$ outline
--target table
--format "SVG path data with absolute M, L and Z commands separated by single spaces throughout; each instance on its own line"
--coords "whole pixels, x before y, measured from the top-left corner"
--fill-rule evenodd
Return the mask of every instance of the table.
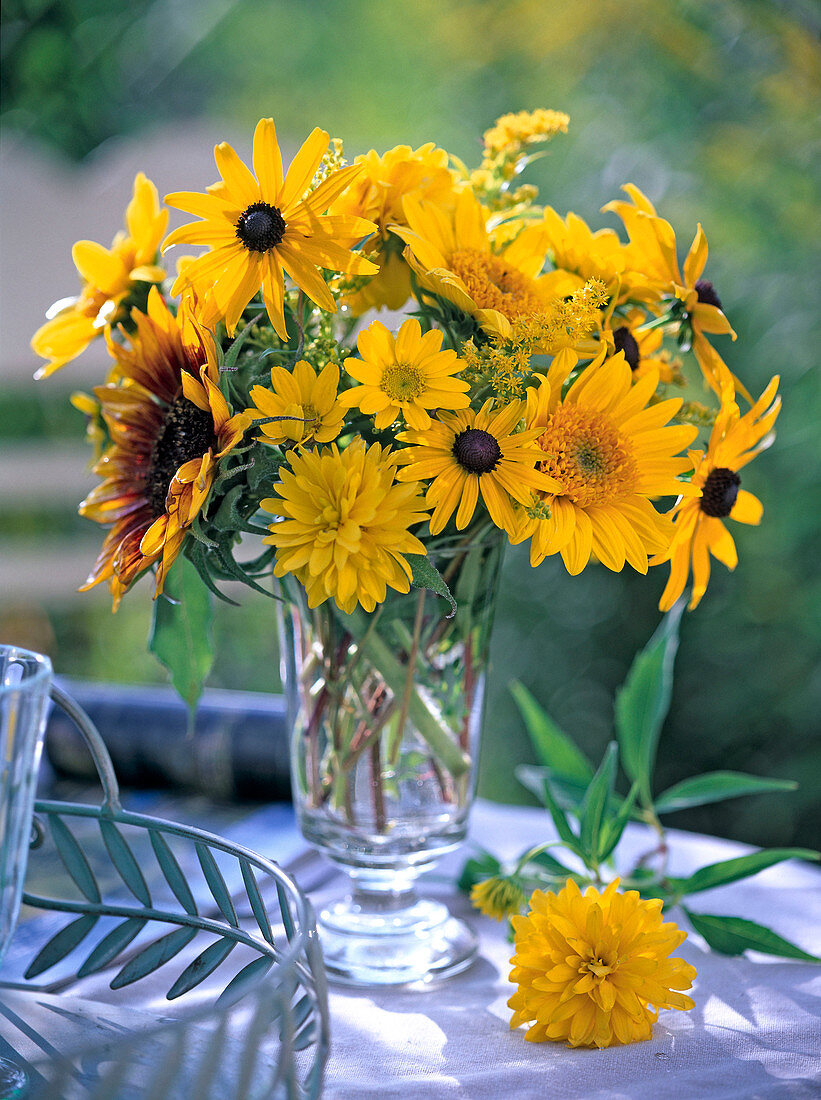
M 572 1050 L 558 1044 L 527 1044 L 523 1031 L 509 1031 L 509 945 L 505 927 L 476 913 L 453 885 L 466 851 L 451 855 L 424 884 L 426 892 L 446 900 L 455 913 L 469 920 L 480 936 L 480 958 L 467 973 L 421 990 L 354 990 L 331 987 L 332 1052 L 327 1066 L 325 1095 L 329 1098 L 451 1098 L 606 1097 L 610 1098 L 818 1096 L 821 1092 L 821 996 L 821 967 L 794 961 L 716 955 L 694 935 L 678 950 L 698 971 L 693 1012 L 663 1012 L 650 1042 L 602 1050 Z M 808 865 L 791 861 L 747 880 L 697 896 L 692 907 L 706 912 L 744 916 L 766 923 L 807 950 L 818 952 L 821 923 L 821 872 Z M 176 802 L 177 818 L 192 820 L 263 852 L 275 850 L 318 907 L 341 886 L 340 875 L 300 839 L 290 809 L 281 805 L 242 811 L 224 809 L 203 823 L 204 799 Z M 552 839 L 552 827 L 543 811 L 478 801 L 472 817 L 471 839 L 504 858 L 516 857 L 527 845 Z M 699 835 L 672 832 L 671 873 L 684 874 L 705 863 L 744 853 L 745 846 Z M 650 848 L 650 834 L 641 826 L 629 826 L 624 843 L 626 861 Z M 105 983 L 86 980 L 82 995 L 103 1004 L 117 1000 Z M 14 1028 L 0 1013 L 0 1034 L 14 1048 Z M 144 812 L 169 814 L 143 796 L 136 796 Z M 13 949 L 6 967 L 13 971 L 16 957 Z

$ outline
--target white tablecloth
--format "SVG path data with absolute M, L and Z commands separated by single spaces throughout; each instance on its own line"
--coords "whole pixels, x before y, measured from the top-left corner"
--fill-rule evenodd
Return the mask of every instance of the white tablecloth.
M 691 1012 L 663 1011 L 650 1042 L 600 1050 L 573 1050 L 557 1043 L 531 1044 L 524 1039 L 524 1028 L 511 1033 L 506 1002 L 514 988 L 508 980 L 511 949 L 504 926 L 480 915 L 448 886 L 433 882 L 428 891 L 446 899 L 456 915 L 466 917 L 480 935 L 480 959 L 468 972 L 426 990 L 361 992 L 331 989 L 332 1048 L 325 1095 L 336 1100 L 359 1097 L 492 1100 L 536 1097 L 683 1098 L 821 1096 L 821 966 L 786 960 L 719 956 L 692 935 L 678 952 L 696 967 L 699 976 L 692 992 L 697 1005 Z M 810 952 L 821 949 L 821 872 L 793 860 L 747 880 L 693 897 L 692 910 L 757 919 Z M 515 858 L 530 844 L 551 839 L 545 812 L 479 802 L 472 817 L 471 838 L 503 858 Z M 729 858 L 750 849 L 713 838 L 678 832 L 672 835 L 671 874 L 684 874 L 703 864 Z M 623 842 L 627 861 L 653 844 L 646 829 L 631 826 Z M 442 868 L 455 873 L 465 858 L 460 852 Z M 312 899 L 320 906 L 328 887 Z

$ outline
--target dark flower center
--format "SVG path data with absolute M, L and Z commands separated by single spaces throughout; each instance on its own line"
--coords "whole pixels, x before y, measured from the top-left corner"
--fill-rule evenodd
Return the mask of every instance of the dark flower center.
M 712 283 L 707 280 L 698 280 L 695 284 L 698 302 L 704 304 L 709 304 L 719 309 L 723 309 L 721 301 Z
M 216 442 L 212 413 L 199 408 L 181 394 L 168 410 L 163 427 L 152 448 L 147 479 L 147 487 L 152 515 L 155 520 L 164 513 L 168 491 L 174 476 L 181 466 L 192 459 L 202 457 Z
M 474 428 L 470 428 L 463 431 L 456 436 L 452 448 L 452 452 L 459 465 L 470 473 L 480 474 L 492 471 L 497 465 L 502 456 L 501 448 L 495 437 L 486 431 Z
M 236 225 L 236 236 L 249 251 L 264 253 L 276 246 L 282 241 L 286 228 L 286 224 L 279 209 L 264 202 L 257 202 L 250 205 L 241 215 Z
M 623 352 L 627 363 L 630 367 L 631 371 L 635 371 L 639 365 L 640 357 L 639 347 L 637 342 L 630 331 L 626 326 L 621 326 L 613 332 L 615 349 L 616 353 Z
M 702 490 L 702 497 L 699 503 L 702 512 L 711 517 L 722 518 L 729 516 L 736 501 L 741 481 L 739 474 L 728 468 L 721 467 L 713 469 L 708 476 Z

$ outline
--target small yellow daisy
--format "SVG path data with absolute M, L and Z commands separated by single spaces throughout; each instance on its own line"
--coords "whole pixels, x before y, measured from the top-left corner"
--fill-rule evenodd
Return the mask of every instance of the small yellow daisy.
M 263 434 L 257 441 L 277 444 L 295 444 L 313 440 L 319 443 L 326 443 L 336 439 L 340 432 L 344 421 L 344 408 L 337 399 L 339 369 L 335 363 L 328 363 L 318 374 L 307 361 L 299 360 L 291 372 L 281 366 L 274 366 L 271 371 L 271 389 L 258 385 L 251 388 L 250 397 L 255 406 L 248 411 L 255 419 L 284 418 L 256 425 Z

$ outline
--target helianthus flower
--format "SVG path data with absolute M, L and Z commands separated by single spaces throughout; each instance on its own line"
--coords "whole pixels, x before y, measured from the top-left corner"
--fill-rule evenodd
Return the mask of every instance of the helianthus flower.
M 112 325 L 127 321 L 130 315 L 129 305 L 143 304 L 150 284 L 163 282 L 165 271 L 155 263 L 160 242 L 167 228 L 168 211 L 160 209 L 156 186 L 142 173 L 138 173 L 133 184 L 133 196 L 126 210 L 125 221 L 128 233 L 118 233 L 109 249 L 89 240 L 77 241 L 72 250 L 72 259 L 83 282 L 80 296 L 56 302 L 48 312 L 49 319 L 33 336 L 31 346 L 35 353 L 50 361 L 36 372 L 35 378 L 47 377 L 81 354 L 95 338 L 110 331 Z
M 473 517 L 480 493 L 493 523 L 510 534 L 517 527 L 512 501 L 528 502 L 533 490 L 556 491 L 560 486 L 554 479 L 533 468 L 542 456 L 534 441 L 540 430 L 514 432 L 526 409 L 523 401 L 513 401 L 502 409 L 494 410 L 492 400 L 487 400 L 478 412 L 470 408 L 451 414 L 443 413 L 424 431 L 411 430 L 398 434 L 398 440 L 412 445 L 399 452 L 399 461 L 407 464 L 397 475 L 399 480 L 433 479 L 426 495 L 426 503 L 433 508 L 429 533 L 438 535 L 456 510 L 456 529 L 463 530 Z
M 526 228 L 500 255 L 492 251 L 483 209 L 469 190 L 457 196 L 455 210 L 449 214 L 433 204 L 408 195 L 404 200 L 405 225 L 392 225 L 390 229 L 406 242 L 405 256 L 424 289 L 449 301 L 471 317 L 488 333 L 507 338 L 510 332 L 510 322 L 523 315 L 546 312 L 554 298 L 552 288 L 537 278 L 543 266 L 545 254 L 544 230 L 539 226 Z
M 79 513 L 97 522 L 113 525 L 82 591 L 107 580 L 113 596 L 114 610 L 133 580 L 149 566 L 158 563 L 155 595 L 162 591 L 165 574 L 182 547 L 187 530 L 202 507 L 212 486 L 218 462 L 240 441 L 247 422 L 245 415 L 233 415 L 219 389 L 215 349 L 210 335 L 183 311 L 173 318 L 157 290 L 151 290 L 146 315 L 134 310 L 136 330 L 129 347 L 109 340 L 110 351 L 117 361 L 118 381 L 94 389 L 112 442 L 93 470 L 104 479 L 81 504 Z
M 381 322 L 375 321 L 358 335 L 357 345 L 361 358 L 348 358 L 345 362 L 346 372 L 362 384 L 340 395 L 340 403 L 346 408 L 359 407 L 363 413 L 374 415 L 377 431 L 389 427 L 401 414 L 412 429 L 426 430 L 431 424 L 429 409 L 455 410 L 469 407 L 469 384 L 455 377 L 463 365 L 453 350 L 441 350 L 442 334 L 434 329 L 423 335 L 418 320 L 409 319 L 404 322 L 395 338 Z
M 535 891 L 527 916 L 513 916 L 515 952 L 510 980 L 519 987 L 507 1003 L 513 1010 L 511 1028 L 529 1024 L 525 1037 L 530 1042 L 565 1041 L 573 1047 L 605 1047 L 649 1039 L 660 1008 L 691 1010 L 694 1000 L 680 991 L 690 989 L 697 974 L 693 966 L 681 959 L 668 957 L 687 937 L 673 922 L 662 923 L 662 900 L 642 900 L 637 891 L 618 893 L 619 880 L 615 879 L 602 893 L 590 885 L 583 894 L 571 878 L 558 894 Z
M 375 442 L 366 450 L 364 441 L 357 439 L 341 452 L 335 445 L 318 451 L 292 452 L 289 469 L 282 467 L 281 481 L 273 486 L 281 499 L 267 498 L 260 503 L 263 509 L 282 518 L 269 527 L 270 535 L 263 540 L 277 548 L 274 572 L 278 578 L 292 572 L 305 588 L 311 609 L 332 597 L 343 612 L 351 613 L 359 603 L 368 612 L 386 598 L 387 586 L 407 594 L 413 573 L 403 554 L 425 554 L 425 547 L 408 529 L 427 518 L 417 485 L 395 483 L 396 455 Z
M 675 532 L 668 550 L 654 558 L 652 564 L 670 561 L 670 576 L 659 605 L 662 611 L 668 611 L 681 594 L 687 582 L 692 562 L 693 588 L 689 607 L 693 610 L 698 605 L 710 580 L 710 553 L 732 570 L 738 562 L 734 540 L 722 521 L 728 518 L 747 524 L 758 525 L 764 509 L 756 496 L 740 487 L 741 479 L 738 472 L 772 441 L 771 430 L 780 410 L 781 400 L 776 395 L 779 379 L 776 375 L 746 415 L 741 416 L 731 389 L 726 391 L 722 407 L 717 416 L 706 451 L 691 451 L 689 456 L 695 469 L 691 484 L 699 490 L 698 496 L 681 499 L 673 510 Z
M 306 195 L 328 146 L 329 134 L 316 127 L 295 156 L 284 180 L 280 151 L 272 118 L 259 121 L 253 140 L 254 176 L 227 142 L 215 146 L 215 159 L 222 181 L 209 187 L 208 193 L 178 192 L 165 196 L 167 204 L 204 219 L 173 231 L 164 242 L 163 249 L 180 242 L 209 246 L 210 251 L 190 263 L 174 283 L 173 294 L 191 287 L 202 303 L 201 320 L 210 326 L 222 319 L 231 335 L 246 305 L 260 289 L 271 323 L 281 339 L 286 340 L 283 268 L 299 288 L 321 308 L 334 313 L 337 308 L 319 268 L 361 276 L 376 273 L 377 266 L 339 244 L 340 237 L 357 240 L 373 231 L 373 223 L 354 216 L 327 216 L 325 210 L 362 169 L 358 164 L 333 173 Z
M 675 479 L 691 467 L 688 458 L 674 456 L 698 434 L 695 426 L 665 426 L 681 405 L 680 398 L 647 405 L 659 382 L 656 372 L 649 373 L 634 384 L 623 352 L 594 363 L 581 373 L 561 400 L 561 387 L 577 360 L 572 351 L 557 354 L 545 380 L 528 394 L 528 425 L 539 430 L 538 443 L 544 455 L 539 467 L 560 485 L 559 491 L 541 497 L 542 509 L 531 509 L 523 514 L 515 542 L 531 536 L 531 564 L 537 566 L 546 556 L 560 552 L 568 572 L 576 576 L 588 564 L 592 552 L 609 569 L 620 572 L 626 561 L 638 571 L 647 573 L 648 554 L 666 550 L 673 533 L 670 520 L 655 510 L 650 498 L 690 492 L 689 486 Z
M 248 413 L 255 418 L 284 417 L 290 418 L 258 425 L 262 435 L 259 441 L 278 444 L 305 442 L 312 439 L 318 443 L 326 443 L 336 439 L 342 429 L 345 408 L 337 399 L 339 367 L 331 361 L 318 374 L 307 361 L 301 360 L 296 363 L 292 372 L 281 366 L 271 368 L 271 389 L 258 385 L 251 388 L 250 398 L 256 405 Z
M 330 211 L 332 215 L 356 215 L 376 223 L 377 231 L 364 247 L 363 252 L 379 266 L 379 272 L 358 290 L 345 296 L 345 304 L 354 316 L 359 316 L 371 308 L 399 309 L 411 295 L 410 271 L 402 256 L 402 243 L 389 229 L 390 224 L 404 224 L 403 197 L 412 194 L 443 209 L 453 209 L 456 192 L 453 172 L 448 168 L 448 152 L 428 143 L 415 150 L 405 145 L 398 146 L 381 156 L 374 150 L 356 158 L 354 164 L 361 165 L 362 171 L 334 203 Z
M 623 187 L 633 202 L 613 201 L 602 209 L 616 213 L 624 223 L 629 235 L 636 265 L 656 283 L 659 292 L 671 294 L 682 303 L 693 332 L 693 349 L 708 384 L 719 394 L 724 388 L 727 369 L 706 340 L 704 333 L 729 334 L 735 341 L 736 335 L 724 313 L 721 301 L 712 283 L 702 277 L 708 256 L 708 245 L 700 222 L 682 269 L 678 264 L 675 232 L 669 223 L 658 216 L 650 200 L 632 183 Z
M 474 907 L 488 917 L 500 921 L 515 914 L 519 914 L 526 900 L 524 892 L 514 877 L 494 876 L 481 882 L 474 884 L 470 892 L 470 899 Z

